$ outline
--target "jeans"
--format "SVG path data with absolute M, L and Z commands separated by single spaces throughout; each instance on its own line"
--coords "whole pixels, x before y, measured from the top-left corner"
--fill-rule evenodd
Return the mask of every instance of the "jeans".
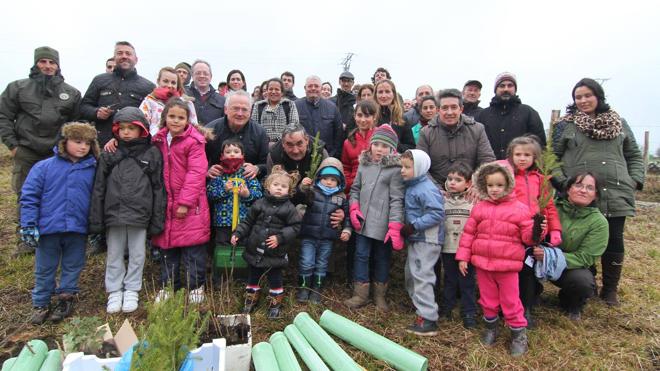
M 207 251 L 206 253 L 207 244 L 182 247 L 170 248 L 161 250 L 161 283 L 166 286 L 171 280 L 174 290 L 181 288 L 180 275 L 181 260 L 183 260 L 183 264 L 186 274 L 186 287 L 191 290 L 201 287 L 205 284 L 206 267 Z
M 321 277 L 325 277 L 328 265 L 328 261 L 332 251 L 334 240 L 314 239 L 303 239 L 301 245 L 301 251 L 299 259 L 299 274 L 303 276 L 310 276 L 313 274 Z
M 33 307 L 42 307 L 48 305 L 53 294 L 67 293 L 74 294 L 79 292 L 78 281 L 85 264 L 85 248 L 87 239 L 87 235 L 76 233 L 56 233 L 41 236 L 35 252 L 35 286 L 32 292 Z M 59 286 L 56 290 L 56 271 L 61 264 Z
M 443 305 L 443 310 L 446 315 L 452 311 L 456 304 L 457 295 L 460 291 L 461 307 L 461 313 L 462 317 L 469 315 L 474 316 L 476 312 L 476 305 L 475 290 L 476 286 L 475 275 L 475 268 L 470 263 L 468 266 L 468 272 L 466 276 L 463 276 L 458 269 L 458 263 L 455 259 L 456 254 L 446 253 L 442 253 L 442 263 L 444 270 Z
M 369 275 L 369 260 L 372 253 L 374 257 L 374 281 L 380 283 L 386 283 L 388 282 L 392 251 L 390 247 L 386 246 L 383 241 L 376 240 L 359 234 L 356 237 L 356 246 L 354 260 L 354 281 L 359 282 L 370 282 Z

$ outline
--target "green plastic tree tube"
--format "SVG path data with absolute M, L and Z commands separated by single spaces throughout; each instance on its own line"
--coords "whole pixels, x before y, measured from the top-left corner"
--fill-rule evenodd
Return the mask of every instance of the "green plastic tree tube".
M 63 363 L 62 355 L 62 351 L 55 349 L 48 352 L 46 357 L 39 370 L 40 371 L 62 371 L 62 361 Z
M 349 371 L 353 370 L 358 371 L 364 370 L 322 329 L 306 312 L 305 312 L 301 312 L 294 318 L 294 324 L 330 368 L 337 371 Z
M 270 336 L 269 341 L 273 348 L 278 365 L 281 371 L 303 371 L 297 360 L 292 348 L 283 332 L 279 331 L 274 333 Z
M 291 324 L 285 328 L 284 333 L 289 341 L 310 371 L 330 371 L 330 370 L 315 351 L 295 325 Z
M 399 345 L 392 341 L 348 319 L 329 310 L 325 310 L 320 318 L 319 323 L 321 327 L 359 349 L 373 356 L 377 359 L 382 360 L 398 370 L 423 371 L 428 369 L 428 360 L 419 354 Z
M 252 357 L 254 365 L 255 371 L 280 371 L 272 346 L 267 342 L 261 342 L 252 347 Z
M 10 371 L 16 361 L 17 357 L 7 359 L 5 362 L 3 362 L 1 371 Z
M 35 340 L 30 340 L 22 349 L 13 365 L 9 370 L 14 371 L 38 371 L 46 357 L 48 350 L 46 343 L 39 339 Z

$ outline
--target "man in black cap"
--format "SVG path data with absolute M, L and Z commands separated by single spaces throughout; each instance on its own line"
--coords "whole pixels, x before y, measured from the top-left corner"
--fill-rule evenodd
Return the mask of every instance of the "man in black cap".
M 116 65 L 113 72 L 97 75 L 90 84 L 80 104 L 81 118 L 94 122 L 99 135 L 98 140 L 102 147 L 112 138 L 112 119 L 115 112 L 122 108 L 130 106 L 138 107 L 146 96 L 153 91 L 155 85 L 148 80 L 138 75 L 135 66 L 138 60 L 134 47 L 127 40 L 115 43 L 114 54 Z
M 343 71 L 339 77 L 339 87 L 335 96 L 330 98 L 332 102 L 336 105 L 340 112 L 341 119 L 344 129 L 348 123 L 352 121 L 354 110 L 354 106 L 356 102 L 356 96 L 353 94 L 352 89 L 354 82 L 354 75 L 348 71 Z
M 15 81 L 10 83 L 0 97 L 0 138 L 11 152 L 13 159 L 13 166 L 11 185 L 19 200 L 23 184 L 30 170 L 35 163 L 53 155 L 53 148 L 63 124 L 77 119 L 81 94 L 77 89 L 65 83 L 61 71 L 58 51 L 46 46 L 35 49 L 34 56 L 34 64 L 30 71 L 29 78 Z M 17 246 L 16 254 L 33 252 L 34 249 L 20 242 Z
M 462 91 L 464 106 L 463 114 L 473 117 L 477 115 L 483 108 L 479 107 L 482 84 L 477 80 L 468 80 L 465 84 Z

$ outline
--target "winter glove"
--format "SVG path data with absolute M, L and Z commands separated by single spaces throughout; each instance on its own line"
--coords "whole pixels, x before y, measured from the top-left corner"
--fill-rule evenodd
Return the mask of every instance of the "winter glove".
M 21 240 L 27 245 L 33 248 L 38 248 L 39 232 L 37 227 L 24 227 L 26 228 L 21 228 L 19 232 Z
M 415 233 L 415 229 L 413 225 L 411 224 L 405 224 L 401 230 L 401 235 L 405 238 L 406 238 Z
M 360 206 L 358 202 L 355 202 L 349 206 L 349 213 L 352 226 L 357 231 L 361 230 L 362 226 L 361 224 L 364 220 L 364 217 L 360 209 Z
M 556 230 L 554 230 L 549 232 L 550 240 L 550 245 L 554 246 L 556 247 L 560 245 L 562 241 L 561 232 Z
M 399 250 L 403 249 L 404 245 L 404 241 L 401 235 L 401 231 L 403 227 L 403 224 L 399 222 L 389 222 L 388 225 L 388 231 L 385 236 L 384 243 L 388 242 L 388 240 L 391 240 L 391 243 L 394 250 Z

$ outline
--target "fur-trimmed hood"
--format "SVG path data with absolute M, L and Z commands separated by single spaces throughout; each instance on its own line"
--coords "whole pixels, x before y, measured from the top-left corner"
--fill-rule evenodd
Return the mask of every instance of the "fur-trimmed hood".
M 328 157 L 322 161 L 319 166 L 316 172 L 315 176 L 314 183 L 319 179 L 321 170 L 327 167 L 332 167 L 336 168 L 339 172 L 341 177 L 340 186 L 342 190 L 345 188 L 346 184 L 344 172 L 343 168 L 343 164 L 336 158 L 332 157 Z
M 97 130 L 90 124 L 82 122 L 70 122 L 62 126 L 57 143 L 57 149 L 56 153 L 60 156 L 65 158 L 69 157 L 65 148 L 66 139 L 80 139 L 91 142 L 90 151 L 94 158 L 98 159 L 100 152 L 99 145 L 97 139 Z
M 486 182 L 485 176 L 480 175 L 487 169 L 499 168 L 503 169 L 506 175 L 507 185 L 505 189 L 505 195 L 500 199 L 503 200 L 512 197 L 513 190 L 515 186 L 515 181 L 513 175 L 508 167 L 497 162 L 492 162 L 481 165 L 473 175 L 472 182 L 476 188 L 478 192 L 481 199 L 488 199 L 487 187 Z
M 380 163 L 376 163 L 372 161 L 371 156 L 369 150 L 365 150 L 360 154 L 359 159 L 359 163 L 362 165 L 372 165 L 379 164 L 384 167 L 389 167 L 400 166 L 400 155 L 396 153 L 384 156 L 381 160 Z

